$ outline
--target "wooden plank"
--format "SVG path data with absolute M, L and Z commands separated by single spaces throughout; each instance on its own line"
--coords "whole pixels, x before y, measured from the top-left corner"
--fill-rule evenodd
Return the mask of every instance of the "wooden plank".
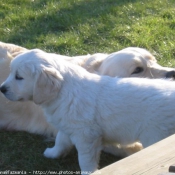
M 107 175 L 107 174 L 114 175 L 141 175 L 139 174 L 146 175 L 157 175 L 163 173 L 168 173 L 169 169 L 171 165 L 175 164 L 175 135 L 173 135 L 149 147 L 144 149 L 141 151 L 121 160 L 106 167 L 94 173 L 94 174 Z

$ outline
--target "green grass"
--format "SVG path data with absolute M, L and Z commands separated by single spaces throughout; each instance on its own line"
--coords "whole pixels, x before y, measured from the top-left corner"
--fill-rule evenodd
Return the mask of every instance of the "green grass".
M 24 132 L 13 132 L 1 131 L 0 134 L 1 141 L 0 150 L 0 171 L 10 170 L 13 171 L 22 171 L 22 170 L 27 172 L 40 171 L 58 171 L 56 172 L 63 171 L 80 171 L 78 163 L 78 159 L 77 152 L 74 148 L 65 158 L 55 159 L 57 160 L 49 159 L 45 158 L 43 155 L 44 150 L 48 147 L 52 147 L 55 143 L 46 141 L 43 137 L 36 135 L 29 134 Z M 118 160 L 119 160 L 119 158 L 103 153 L 101 156 L 100 167 L 103 167 Z
M 66 55 L 78 55 L 90 53 L 91 54 L 98 52 L 108 53 L 116 51 L 129 46 L 133 46 L 144 47 L 153 53 L 157 58 L 159 63 L 165 66 L 174 67 L 175 63 L 175 0 L 146 0 L 142 1 L 138 0 L 1 0 L 0 7 L 0 41 L 17 44 L 30 49 L 35 48 L 39 48 L 50 52 L 54 52 Z M 0 170 L 24 170 L 28 171 L 37 170 L 79 170 L 76 150 L 72 151 L 66 158 L 56 160 L 45 159 L 42 154 L 47 146 L 52 146 L 54 142 L 45 142 L 42 137 L 20 132 L 8 132 L 4 131 L 0 133 L 1 142 L 0 147 Z M 119 159 L 119 158 L 102 153 L 100 167 L 103 167 Z

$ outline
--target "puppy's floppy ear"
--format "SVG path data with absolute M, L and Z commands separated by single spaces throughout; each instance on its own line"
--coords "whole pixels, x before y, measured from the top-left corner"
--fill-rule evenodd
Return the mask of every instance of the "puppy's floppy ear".
M 59 92 L 63 79 L 62 75 L 56 69 L 52 67 L 42 67 L 42 71 L 38 73 L 37 77 L 35 81 L 33 93 L 33 101 L 37 104 L 42 104 L 42 103 L 50 100 L 56 96 Z

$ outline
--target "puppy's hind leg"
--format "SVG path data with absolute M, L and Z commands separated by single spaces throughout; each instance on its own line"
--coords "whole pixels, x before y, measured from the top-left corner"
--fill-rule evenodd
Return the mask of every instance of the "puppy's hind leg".
M 67 154 L 71 149 L 73 146 L 73 145 L 70 139 L 67 135 L 60 131 L 59 131 L 56 138 L 54 147 L 50 148 L 48 148 L 45 150 L 44 155 L 45 157 L 55 159 L 53 158 L 58 158 L 58 157 L 67 155 Z

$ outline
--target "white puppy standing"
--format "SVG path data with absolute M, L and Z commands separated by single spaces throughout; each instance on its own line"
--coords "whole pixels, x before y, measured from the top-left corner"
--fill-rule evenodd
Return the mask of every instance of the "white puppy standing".
M 81 67 L 71 64 L 63 60 L 59 60 L 52 55 L 39 50 L 33 50 L 16 57 L 11 64 L 11 72 L 8 78 L 1 86 L 1 90 L 7 98 L 13 101 L 28 100 L 32 100 L 37 104 L 41 105 L 49 122 L 53 124 L 59 130 L 54 147 L 46 149 L 45 154 L 46 157 L 56 158 L 66 153 L 74 144 L 78 152 L 79 163 L 82 172 L 93 172 L 97 169 L 99 156 L 102 146 L 106 144 L 118 143 L 122 145 L 127 145 L 139 141 L 146 147 L 174 133 L 175 131 L 175 110 L 174 106 L 175 98 L 175 83 L 170 81 L 132 78 L 127 78 L 123 79 L 97 75 L 89 73 Z

